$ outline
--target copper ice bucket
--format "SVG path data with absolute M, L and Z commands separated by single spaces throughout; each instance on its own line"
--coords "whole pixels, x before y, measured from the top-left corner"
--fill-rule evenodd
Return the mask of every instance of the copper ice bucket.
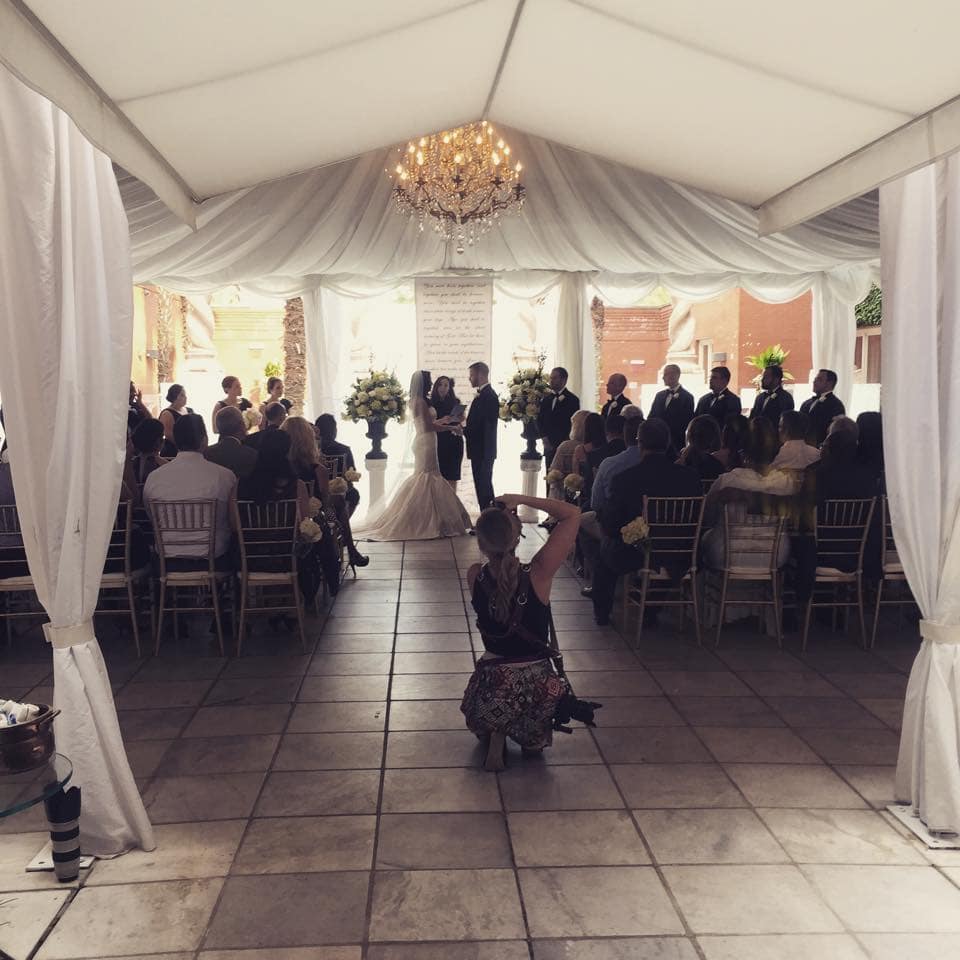
M 52 758 L 55 748 L 53 722 L 61 710 L 52 708 L 48 705 L 39 704 L 40 714 L 32 720 L 7 727 L 0 728 L 0 775 L 18 773 L 40 767 Z

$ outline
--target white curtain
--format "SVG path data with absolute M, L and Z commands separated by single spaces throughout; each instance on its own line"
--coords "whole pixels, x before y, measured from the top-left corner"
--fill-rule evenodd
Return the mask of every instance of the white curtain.
M 29 565 L 38 596 L 51 620 L 44 630 L 53 646 L 55 704 L 63 711 L 55 726 L 57 749 L 74 762 L 74 783 L 83 788 L 82 847 L 85 853 L 111 857 L 133 846 L 153 849 L 153 834 L 123 748 L 107 671 L 93 629 L 92 619 L 117 502 L 125 450 L 126 402 L 132 347 L 132 289 L 128 229 L 111 162 L 85 140 L 67 116 L 0 67 L 0 372 L 14 486 Z
M 573 393 L 579 395 L 583 406 L 592 410 L 592 399 L 595 394 L 594 373 L 594 355 L 592 333 L 590 329 L 590 302 L 588 294 L 588 275 L 581 273 L 564 273 L 561 279 L 557 323 L 557 348 L 555 361 L 550 365 L 558 365 L 567 369 L 569 376 L 568 384 Z M 589 342 L 585 336 L 590 333 Z M 588 370 L 591 376 L 586 376 Z
M 960 221 L 960 158 L 956 155 L 881 187 L 882 286 L 884 291 L 884 441 L 888 494 L 898 552 L 913 594 L 922 612 L 922 646 L 911 671 L 906 698 L 896 782 L 897 799 L 910 802 L 931 831 L 960 831 L 960 455 Z
M 344 327 L 340 296 L 331 290 L 322 287 L 303 294 L 303 302 L 308 384 L 307 388 L 306 415 L 311 420 L 323 413 L 330 413 L 339 418 L 349 381 L 350 331 Z

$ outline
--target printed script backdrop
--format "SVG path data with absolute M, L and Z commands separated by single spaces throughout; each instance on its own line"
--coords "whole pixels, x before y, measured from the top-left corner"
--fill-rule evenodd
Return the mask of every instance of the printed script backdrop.
M 416 278 L 415 291 L 418 365 L 420 369 L 430 371 L 435 379 L 442 374 L 455 378 L 458 396 L 462 399 L 471 397 L 467 370 L 472 362 L 482 361 L 490 364 L 492 345 L 493 278 L 477 277 L 448 277 L 444 278 Z

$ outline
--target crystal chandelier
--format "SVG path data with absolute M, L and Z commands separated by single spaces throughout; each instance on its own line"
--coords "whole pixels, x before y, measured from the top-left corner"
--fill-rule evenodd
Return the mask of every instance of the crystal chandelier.
M 465 245 L 472 245 L 500 219 L 501 214 L 519 211 L 523 205 L 526 191 L 519 179 L 522 165 L 512 157 L 510 148 L 486 120 L 424 137 L 398 148 L 399 160 L 393 171 L 386 171 L 393 181 L 392 194 L 400 213 L 417 219 L 422 231 L 426 218 L 432 218 L 434 230 L 446 241 L 455 241 L 457 253 L 463 253 Z

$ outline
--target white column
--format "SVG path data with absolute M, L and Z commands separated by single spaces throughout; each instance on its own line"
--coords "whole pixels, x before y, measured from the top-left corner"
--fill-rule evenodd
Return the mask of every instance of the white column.
M 521 492 L 525 497 L 538 497 L 542 493 L 538 488 L 543 459 L 521 459 L 520 463 L 522 478 Z M 518 516 L 525 521 L 536 521 L 539 516 L 538 512 L 532 508 L 524 505 L 518 509 Z
M 365 463 L 367 474 L 369 478 L 369 488 L 368 495 L 369 499 L 368 516 L 373 516 L 375 510 L 383 499 L 385 491 L 385 476 L 388 462 L 386 458 L 372 459 L 366 456 Z

